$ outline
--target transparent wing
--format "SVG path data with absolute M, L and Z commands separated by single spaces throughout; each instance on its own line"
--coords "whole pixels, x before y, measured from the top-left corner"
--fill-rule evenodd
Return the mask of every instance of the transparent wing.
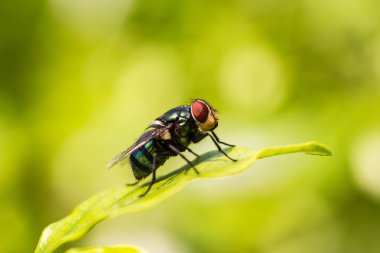
M 108 168 L 112 167 L 127 157 L 133 152 L 140 148 L 153 138 L 159 137 L 162 132 L 167 130 L 164 128 L 160 128 L 162 129 L 155 129 L 144 132 L 140 138 L 131 146 L 113 158 L 108 164 Z

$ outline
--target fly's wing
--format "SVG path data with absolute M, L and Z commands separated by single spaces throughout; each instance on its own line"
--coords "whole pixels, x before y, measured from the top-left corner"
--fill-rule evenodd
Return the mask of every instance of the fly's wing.
M 140 148 L 152 139 L 159 137 L 162 132 L 167 130 L 165 128 L 161 128 L 159 129 L 155 129 L 144 132 L 140 138 L 131 146 L 127 149 L 119 154 L 110 161 L 107 166 L 110 168 L 114 166 L 116 164 L 123 160 L 127 157 L 133 152 Z

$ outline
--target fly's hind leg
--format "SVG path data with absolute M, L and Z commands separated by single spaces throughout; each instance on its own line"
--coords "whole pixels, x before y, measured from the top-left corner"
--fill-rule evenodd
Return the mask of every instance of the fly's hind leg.
M 175 147 L 171 144 L 168 144 L 168 147 L 174 152 L 178 155 L 182 157 L 191 167 L 196 173 L 197 174 L 199 174 L 199 172 L 196 168 L 194 164 L 189 160 Z
M 141 180 L 136 180 L 138 181 L 132 183 L 128 183 L 125 185 L 129 186 L 133 186 L 137 185 L 140 181 Z
M 156 156 L 153 157 L 152 170 L 152 179 L 147 189 L 144 193 L 139 196 L 140 197 L 142 197 L 146 195 L 150 190 L 153 185 L 156 181 Z

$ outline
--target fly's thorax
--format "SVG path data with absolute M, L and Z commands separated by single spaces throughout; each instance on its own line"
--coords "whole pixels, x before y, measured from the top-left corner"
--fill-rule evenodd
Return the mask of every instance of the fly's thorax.
M 160 139 L 163 140 L 170 140 L 172 137 L 170 132 L 169 129 L 166 129 L 160 133 Z
M 171 137 L 170 141 L 181 151 L 185 150 L 187 146 L 191 143 L 192 136 L 198 131 L 197 125 L 196 125 L 195 121 L 190 118 L 188 120 L 178 123 L 174 124 L 172 128 L 170 129 Z
M 168 111 L 158 118 L 156 120 L 162 121 L 161 122 L 165 125 L 169 123 L 181 123 L 186 122 L 190 117 L 191 119 L 190 108 L 189 106 L 179 106 Z

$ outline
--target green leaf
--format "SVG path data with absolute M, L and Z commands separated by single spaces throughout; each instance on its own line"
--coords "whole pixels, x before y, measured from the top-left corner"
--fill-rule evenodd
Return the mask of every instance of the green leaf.
M 93 247 L 77 248 L 73 248 L 65 252 L 66 253 L 142 253 L 144 252 L 134 247 L 126 246 L 119 246 L 117 247 Z
M 164 176 L 158 178 L 157 182 L 153 186 L 149 193 L 143 197 L 138 197 L 145 192 L 151 179 L 149 177 L 133 187 L 124 185 L 106 190 L 88 199 L 76 207 L 71 214 L 61 220 L 50 225 L 44 230 L 34 253 L 48 253 L 53 252 L 67 242 L 74 241 L 80 238 L 84 235 L 98 223 L 106 219 L 128 213 L 137 212 L 151 207 L 159 203 L 182 189 L 186 183 L 194 179 L 226 177 L 232 175 L 240 173 L 251 167 L 257 159 L 284 154 L 300 152 L 311 154 L 328 156 L 332 154 L 326 147 L 316 142 L 311 142 L 307 143 L 271 148 L 255 151 L 249 148 L 237 147 L 225 149 L 225 153 L 239 161 L 233 162 L 216 150 L 204 154 L 198 158 L 193 162 L 201 174 L 198 175 L 187 165 Z

